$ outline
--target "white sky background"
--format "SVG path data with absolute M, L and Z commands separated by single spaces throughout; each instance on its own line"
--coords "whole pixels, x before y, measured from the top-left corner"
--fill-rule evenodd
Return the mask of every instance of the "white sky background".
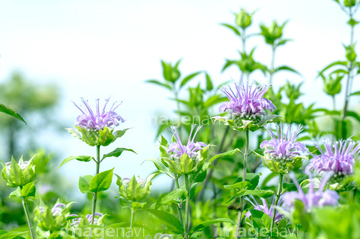
M 322 93 L 322 82 L 314 79 L 317 72 L 332 61 L 345 58 L 342 42 L 348 44 L 350 31 L 346 24 L 347 18 L 334 1 L 328 0 L 255 0 L 251 1 L 217 0 L 183 0 L 179 1 L 159 0 L 93 0 L 79 1 L 71 0 L 45 1 L 35 0 L 0 0 L 0 80 L 6 79 L 13 70 L 21 70 L 27 78 L 42 82 L 55 81 L 61 86 L 63 93 L 62 103 L 59 109 L 59 116 L 72 125 L 79 113 L 70 100 L 80 102 L 80 96 L 91 100 L 98 98 L 104 99 L 109 96 L 114 100 L 125 101 L 118 111 L 127 121 L 121 127 L 135 127 L 106 152 L 117 146 L 133 148 L 139 155 L 125 153 L 119 159 L 109 158 L 101 166 L 103 170 L 115 167 L 115 172 L 122 176 L 130 176 L 134 173 L 144 178 L 155 168 L 149 162 L 140 167 L 141 162 L 145 159 L 158 156 L 158 148 L 154 142 L 155 126 L 141 123 L 139 119 L 161 112 L 168 115 L 175 106 L 174 102 L 166 99 L 172 95 L 163 89 L 143 82 L 147 79 L 162 79 L 160 59 L 174 62 L 180 58 L 184 58 L 180 68 L 184 75 L 201 70 L 208 71 L 217 84 L 229 79 L 238 79 L 239 73 L 235 66 L 224 73 L 220 72 L 226 58 L 238 58 L 237 49 L 241 49 L 240 40 L 229 30 L 218 23 L 234 23 L 232 12 L 236 12 L 243 7 L 250 11 L 257 10 L 250 32 L 259 32 L 259 23 L 270 25 L 274 19 L 280 22 L 291 19 L 284 31 L 284 37 L 295 39 L 277 51 L 276 65 L 290 65 L 302 73 L 302 77 L 289 73 L 277 74 L 274 80 L 274 87 L 284 83 L 287 78 L 297 82 L 306 80 L 303 90 L 307 93 L 302 99 L 308 104 L 317 100 L 317 106 L 331 106 L 330 99 Z M 59 138 L 48 136 L 43 142 L 52 141 L 55 147 L 62 150 L 64 158 L 73 155 L 94 154 L 95 150 L 74 139 L 69 135 Z M 93 174 L 95 165 L 73 162 L 60 169 L 73 180 L 75 188 L 80 175 Z M 261 36 L 253 39 L 248 44 L 248 48 L 258 45 L 254 58 L 269 65 L 271 56 L 270 47 L 265 45 Z M 253 74 L 255 80 L 266 82 L 262 74 Z M 162 180 L 168 180 L 164 177 L 154 181 L 155 188 L 163 184 Z M 360 29 L 356 29 L 355 42 L 358 38 Z M 342 94 L 337 104 L 341 105 L 343 101 Z M 352 98 L 353 103 L 357 103 L 358 99 Z M 354 85 L 358 90 L 359 86 L 355 81 Z M 199 80 L 203 81 L 203 76 L 199 76 Z

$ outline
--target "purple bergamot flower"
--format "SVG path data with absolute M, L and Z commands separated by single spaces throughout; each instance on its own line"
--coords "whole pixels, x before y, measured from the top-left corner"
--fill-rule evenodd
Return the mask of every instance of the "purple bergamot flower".
M 266 114 L 265 110 L 274 111 L 276 108 L 274 104 L 269 100 L 263 97 L 270 87 L 271 86 L 266 85 L 256 85 L 252 84 L 250 85 L 247 83 L 241 85 L 234 83 L 235 87 L 234 91 L 231 86 L 226 86 L 221 89 L 224 94 L 229 98 L 229 102 L 224 103 L 220 106 L 219 111 L 224 112 L 228 111 L 235 117 L 239 117 L 243 119 L 250 120 L 258 120 Z
M 318 173 L 329 172 L 333 172 L 334 177 L 341 177 L 349 175 L 353 173 L 353 168 L 355 163 L 355 159 L 358 155 L 360 151 L 360 145 L 356 142 L 350 139 L 345 140 L 336 141 L 333 145 L 330 140 L 324 140 L 323 144 L 325 149 L 324 152 L 318 145 L 317 147 L 321 154 L 313 157 L 310 162 L 305 171 L 308 172 L 312 169 Z
M 270 127 L 265 127 L 269 133 L 271 139 L 263 141 L 260 145 L 260 148 L 265 149 L 264 153 L 269 155 L 271 159 L 280 162 L 288 162 L 292 161 L 294 157 L 300 156 L 303 153 L 308 153 L 308 150 L 304 144 L 300 142 L 296 142 L 296 138 L 302 130 L 302 126 L 297 127 L 293 127 L 293 125 L 289 125 L 286 133 L 282 124 L 276 128 L 277 134 L 275 136 Z
M 194 124 L 191 128 L 191 131 L 186 145 L 183 145 L 180 138 L 175 126 L 171 126 L 171 129 L 176 140 L 176 142 L 171 143 L 168 148 L 168 153 L 172 153 L 172 157 L 179 158 L 184 154 L 186 154 L 191 158 L 197 157 L 196 156 L 198 151 L 202 150 L 203 148 L 207 146 L 208 145 L 202 142 L 194 142 L 196 135 L 201 128 L 202 126 L 197 127 L 197 128 L 193 136 L 192 135 L 193 132 L 196 127 Z
M 106 127 L 114 127 L 119 125 L 119 122 L 124 122 L 124 119 L 118 114 L 114 111 L 121 105 L 121 103 L 117 104 L 115 101 L 107 112 L 106 107 L 110 99 L 111 98 L 107 98 L 103 108 L 101 112 L 99 106 L 99 99 L 96 100 L 96 108 L 94 112 L 89 105 L 86 100 L 82 99 L 83 104 L 80 108 L 75 102 L 74 105 L 80 110 L 82 114 L 78 116 L 77 120 L 78 122 L 76 125 L 89 130 L 95 130 L 97 131 L 102 130 Z
M 79 218 L 76 218 L 72 219 L 72 221 L 71 226 L 77 227 L 77 225 L 78 227 L 81 221 L 81 217 L 79 217 L 75 214 L 72 214 L 69 216 L 73 217 L 77 217 Z M 103 216 L 103 214 L 99 213 L 96 212 L 95 215 L 94 221 L 94 225 L 98 225 L 98 224 L 100 220 Z M 92 219 L 92 214 L 88 214 L 87 213 L 86 218 L 91 225 Z M 98 217 L 100 218 L 97 218 Z
M 285 193 L 282 198 L 283 202 L 283 207 L 286 209 L 294 209 L 294 200 L 301 200 L 304 205 L 306 211 L 310 211 L 313 207 L 333 206 L 337 206 L 339 201 L 340 197 L 337 192 L 330 190 L 323 191 L 325 186 L 332 175 L 330 174 L 325 175 L 322 180 L 317 191 L 315 191 L 314 186 L 314 182 L 313 182 L 311 174 L 309 174 L 310 179 L 309 184 L 309 190 L 307 194 L 304 193 L 297 180 L 294 174 L 289 174 L 297 188 L 298 192 L 293 191 Z
M 273 216 L 275 200 L 275 196 L 272 203 L 270 207 L 268 207 L 266 200 L 263 198 L 261 198 L 263 205 L 259 205 L 254 197 L 251 194 L 252 201 L 250 198 L 246 197 L 245 200 L 246 200 L 252 204 L 255 210 L 257 210 L 261 211 L 270 216 L 271 219 Z M 275 222 L 277 223 L 284 217 L 279 213 L 277 212 L 275 218 Z M 246 219 L 247 218 L 251 216 L 251 212 L 249 210 L 245 215 Z M 282 202 L 282 199 L 280 199 L 278 203 L 279 206 Z

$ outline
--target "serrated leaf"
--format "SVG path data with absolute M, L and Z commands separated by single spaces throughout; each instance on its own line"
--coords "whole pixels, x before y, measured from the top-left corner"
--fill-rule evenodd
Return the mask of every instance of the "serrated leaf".
M 101 191 L 105 191 L 111 186 L 113 175 L 113 169 L 102 172 L 96 175 L 90 182 L 89 191 L 96 193 Z

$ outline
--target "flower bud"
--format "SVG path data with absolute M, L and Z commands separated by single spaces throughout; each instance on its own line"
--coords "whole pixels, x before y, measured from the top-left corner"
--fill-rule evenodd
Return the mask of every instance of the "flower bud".
M 356 0 L 344 0 L 344 6 L 347 7 L 352 7 L 356 5 Z
M 50 231 L 54 232 L 59 230 L 67 225 L 67 218 L 70 214 L 70 207 L 71 203 L 67 204 L 67 205 L 60 203 L 56 203 L 53 208 L 51 208 L 47 205 L 43 206 L 39 206 L 35 208 L 34 212 L 35 214 L 35 219 L 34 217 L 35 222 L 37 222 L 38 227 L 45 231 Z
M 237 26 L 238 26 L 244 29 L 251 25 L 252 18 L 252 14 L 250 14 L 243 9 L 241 9 L 241 11 L 237 14 L 236 15 L 236 19 L 235 21 Z
M 28 161 L 23 161 L 23 160 L 22 156 L 17 164 L 14 158 L 10 159 L 12 161 L 5 164 L 1 162 L 3 165 L 2 176 L 5 181 L 6 181 L 8 186 L 12 187 L 16 187 L 23 186 L 30 182 L 34 181 L 36 177 L 35 169 L 35 165 L 33 164 L 33 160 L 34 156 Z
M 70 217 L 72 217 L 71 226 L 76 227 L 90 225 L 92 221 L 92 214 L 88 214 L 85 216 L 83 216 L 81 217 L 75 214 L 71 214 Z M 103 220 L 105 216 L 101 213 L 95 213 L 94 224 L 95 225 L 99 225 L 99 226 L 104 224 L 103 221 Z
M 143 179 L 137 178 L 136 179 L 134 175 L 131 179 L 127 178 L 122 178 L 118 176 L 117 184 L 119 187 L 119 192 L 120 196 L 128 201 L 133 202 L 138 201 L 136 202 L 143 201 L 151 191 L 151 187 L 152 185 L 151 180 L 154 176 L 155 175 L 150 175 L 146 181 Z

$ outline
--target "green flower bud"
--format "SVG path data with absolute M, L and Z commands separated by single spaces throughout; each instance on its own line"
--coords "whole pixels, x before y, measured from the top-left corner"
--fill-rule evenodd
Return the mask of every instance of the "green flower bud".
M 134 202 L 137 201 L 137 202 L 145 200 L 145 199 L 151 191 L 151 187 L 152 185 L 151 180 L 155 175 L 150 175 L 146 181 L 142 179 L 133 177 L 131 179 L 127 178 L 122 178 L 117 175 L 116 175 L 118 179 L 117 182 L 118 187 L 119 185 L 119 192 L 120 196 L 130 202 Z
M 352 7 L 356 5 L 356 0 L 344 0 L 344 6 L 347 7 Z
M 116 141 L 116 139 L 122 137 L 128 129 L 116 131 L 113 129 L 105 127 L 101 130 L 92 130 L 83 128 L 79 126 L 75 126 L 75 127 L 78 131 L 75 130 L 70 128 L 67 129 L 70 134 L 86 143 L 91 146 L 107 146 Z
M 302 157 L 295 157 L 291 159 L 285 159 L 287 158 L 281 159 L 272 159 L 269 154 L 265 154 L 264 157 L 261 158 L 264 166 L 268 168 L 271 171 L 275 173 L 282 174 L 287 174 L 291 171 L 298 171 L 302 166 Z
M 45 231 L 49 231 L 54 232 L 59 230 L 67 225 L 67 218 L 70 214 L 70 207 L 72 203 L 66 205 L 58 202 L 54 205 L 53 209 L 46 205 L 44 206 L 39 206 L 35 208 L 34 213 L 35 213 L 35 217 L 34 219 L 38 226 L 40 228 Z
M 1 161 L 2 165 L 3 165 L 2 176 L 5 181 L 6 181 L 8 186 L 12 187 L 16 187 L 23 186 L 35 180 L 36 176 L 35 170 L 35 166 L 33 162 L 33 160 L 35 156 L 34 156 L 28 161 L 23 161 L 23 157 L 20 158 L 18 164 L 13 157 L 11 160 L 12 161 L 5 164 Z
M 274 44 L 277 39 L 281 38 L 283 33 L 282 31 L 287 22 L 285 22 L 281 25 L 278 25 L 276 21 L 273 21 L 272 25 L 270 27 L 266 27 L 264 24 L 260 25 L 261 31 L 261 33 L 259 34 L 263 35 L 267 44 Z
M 163 162 L 165 166 L 169 167 L 170 171 L 176 174 L 181 175 L 186 175 L 198 173 L 201 170 L 204 163 L 207 158 L 207 151 L 209 146 L 208 146 L 197 152 L 196 156 L 192 157 L 190 157 L 185 153 L 180 157 L 176 157 L 175 155 L 171 155 L 170 158 L 165 158 L 167 157 L 162 158 L 162 162 Z
M 236 16 L 236 20 L 235 21 L 236 25 L 244 29 L 251 25 L 252 17 L 253 14 L 250 14 L 243 9 L 241 9 L 241 10 L 238 14 L 234 15 Z
M 355 52 L 355 44 L 352 45 L 344 46 L 346 52 L 345 55 L 347 59 L 347 60 L 351 61 L 355 61 L 355 60 L 357 56 Z

